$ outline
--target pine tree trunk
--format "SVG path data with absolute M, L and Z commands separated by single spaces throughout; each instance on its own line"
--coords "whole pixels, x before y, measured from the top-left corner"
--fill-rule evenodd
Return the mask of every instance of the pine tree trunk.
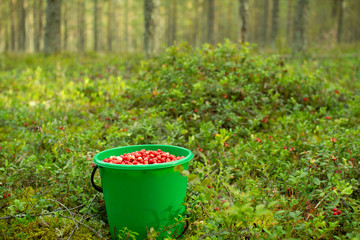
M 291 39 L 292 33 L 291 35 L 292 23 L 292 8 L 293 10 L 292 5 L 293 7 L 292 2 L 292 0 L 288 0 L 287 5 L 288 3 L 287 18 L 286 34 L 287 44 L 290 45 L 291 45 Z
M 262 48 L 264 48 L 266 44 L 267 40 L 267 30 L 268 16 L 269 0 L 264 0 L 263 14 L 262 29 L 261 40 L 262 38 L 261 44 Z
M 215 16 L 214 10 L 215 12 L 214 5 L 214 0 L 208 0 L 208 6 L 207 23 L 207 31 L 208 29 L 207 35 L 207 39 L 208 43 L 214 45 L 214 14 Z
M 18 27 L 18 46 L 18 50 L 24 52 L 25 50 L 25 39 L 26 35 L 25 22 L 25 13 L 24 0 L 18 0 L 18 5 L 17 3 L 18 9 L 18 20 L 19 18 Z
M 68 8 L 67 4 L 64 4 L 63 7 L 64 11 L 63 9 L 64 14 L 63 15 L 64 21 L 63 26 L 64 24 L 64 28 L 63 45 L 63 50 L 67 50 L 68 46 L 68 31 L 69 33 L 68 18 L 69 14 L 68 13 Z
M 271 38 L 271 42 L 273 45 L 275 41 L 278 33 L 279 15 L 279 0 L 273 0 L 272 17 L 272 23 Z
M 176 41 L 177 27 L 177 0 L 172 0 L 172 10 L 171 27 L 171 37 L 170 44 L 172 45 Z
M 128 52 L 129 48 L 129 42 L 128 31 L 129 17 L 128 13 L 129 9 L 129 4 L 128 0 L 125 0 L 124 13 L 124 25 L 123 30 L 124 28 L 124 46 L 125 52 Z
M 59 52 L 61 48 L 61 34 L 60 30 L 61 20 L 61 0 L 48 0 L 47 2 L 46 17 L 45 36 L 44 43 L 44 52 L 47 54 L 51 54 L 57 52 Z
M 197 45 L 197 41 L 199 29 L 199 0 L 194 0 L 194 19 L 193 36 L 193 46 L 196 47 Z
M 339 14 L 338 18 L 337 33 L 337 43 L 340 43 L 342 39 L 341 38 L 342 31 L 343 25 L 342 27 L 343 23 L 343 15 L 344 11 L 343 10 L 344 6 L 344 2 L 343 0 L 339 0 L 338 2 L 339 6 L 338 4 Z
M 309 0 L 298 0 L 297 2 L 295 16 L 294 22 L 293 39 L 293 53 L 300 52 L 304 51 L 306 46 L 306 41 L 307 37 L 306 30 L 306 21 L 307 9 L 309 2 Z
M 116 51 L 119 51 L 120 47 L 119 34 L 119 20 L 120 14 L 118 4 L 116 0 L 113 0 L 113 8 L 114 16 L 113 14 L 114 29 L 113 27 L 114 35 L 114 41 L 115 39 L 114 45 L 115 45 L 114 47 Z
M 158 0 L 144 0 L 144 17 L 145 21 L 144 22 L 145 26 L 144 41 L 144 48 L 146 56 L 149 56 L 157 52 L 159 44 L 158 42 L 157 29 L 157 23 L 158 8 L 160 1 Z
M 107 31 L 107 41 L 108 51 L 112 51 L 112 47 L 113 29 L 113 11 L 112 0 L 109 0 L 108 3 L 108 12 Z
M 248 0 L 239 0 L 240 5 L 239 9 L 241 22 L 240 30 L 241 36 L 241 42 L 244 43 L 248 41 Z
M 35 52 L 39 52 L 40 50 L 40 45 L 41 33 L 40 35 L 41 27 L 43 26 L 40 26 L 41 20 L 42 2 L 44 1 L 40 0 L 34 0 L 33 5 L 33 14 L 34 32 L 34 39 L 33 37 L 34 45 L 34 50 Z
M 97 30 L 98 24 L 98 11 L 97 13 L 98 7 L 98 0 L 94 0 L 94 7 L 93 11 L 94 17 L 93 28 L 94 28 L 93 32 L 94 36 L 93 34 L 94 40 L 94 51 L 98 51 L 98 28 Z
M 16 22 L 15 9 L 16 11 L 15 4 L 15 0 L 10 0 L 10 4 L 11 18 L 11 49 L 12 51 L 16 51 L 16 29 L 15 31 Z
M 85 49 L 85 13 L 84 15 L 85 9 L 85 5 L 84 0 L 78 0 L 78 50 L 80 51 L 84 51 Z
M 233 12 L 234 4 L 233 0 L 229 0 L 228 10 L 227 23 L 227 32 L 225 37 L 230 39 L 231 40 L 232 40 L 233 24 Z

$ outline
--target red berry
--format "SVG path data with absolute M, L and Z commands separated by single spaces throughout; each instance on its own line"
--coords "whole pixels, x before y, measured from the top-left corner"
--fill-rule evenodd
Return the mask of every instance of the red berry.
M 341 210 L 338 210 L 336 211 L 338 216 L 339 215 L 341 214 Z
M 333 215 L 338 215 L 337 212 L 333 212 Z
M 259 143 L 261 143 L 261 140 L 258 138 L 256 138 L 256 141 Z
M 286 147 L 285 145 L 283 148 L 284 150 L 288 148 Z
M 109 124 L 106 124 L 106 128 L 109 128 Z
M 3 198 L 6 198 L 8 196 L 5 194 L 4 193 Z
M 331 117 L 327 116 L 325 118 L 329 120 L 331 120 Z
M 199 151 L 202 152 L 204 150 L 201 148 L 199 148 Z
M 219 207 L 217 207 L 216 206 L 215 211 L 219 211 Z
M 228 147 L 229 145 L 226 141 L 224 144 L 225 147 Z
M 335 212 L 337 211 L 337 208 L 333 208 L 332 211 Z
M 59 128 L 60 130 L 64 130 L 64 129 L 61 125 Z
M 306 102 L 310 100 L 309 99 L 305 97 L 302 99 Z
M 338 159 L 335 157 L 333 157 L 332 160 L 335 161 Z
M 332 190 L 335 190 L 335 187 L 332 187 Z
M 339 91 L 337 90 L 333 91 L 337 94 L 339 94 Z
M 24 123 L 24 126 L 27 127 L 28 125 L 28 123 Z
M 7 196 L 10 197 L 10 194 L 8 192 Z
M 198 110 L 196 109 L 192 110 L 195 112 L 193 113 L 197 113 Z
M 332 137 L 331 141 L 335 143 L 337 142 L 336 138 L 334 137 Z

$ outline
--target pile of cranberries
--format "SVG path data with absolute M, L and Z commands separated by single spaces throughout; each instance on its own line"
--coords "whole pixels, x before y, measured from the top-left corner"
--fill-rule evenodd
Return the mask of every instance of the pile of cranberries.
M 113 156 L 104 159 L 104 162 L 116 164 L 129 165 L 140 165 L 157 164 L 170 162 L 182 159 L 185 156 L 177 156 L 173 155 L 168 152 L 164 152 L 159 149 L 157 151 L 141 149 L 143 150 L 139 151 L 138 151 L 130 153 L 126 153 L 122 155 L 118 156 Z

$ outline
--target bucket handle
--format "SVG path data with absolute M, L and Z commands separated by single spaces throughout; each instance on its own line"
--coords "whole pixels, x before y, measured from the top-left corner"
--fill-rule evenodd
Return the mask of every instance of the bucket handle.
M 97 186 L 94 182 L 94 177 L 95 173 L 98 168 L 98 167 L 99 166 L 95 165 L 92 172 L 91 177 L 91 183 L 95 190 L 99 191 L 99 192 L 103 193 L 103 191 L 102 187 Z

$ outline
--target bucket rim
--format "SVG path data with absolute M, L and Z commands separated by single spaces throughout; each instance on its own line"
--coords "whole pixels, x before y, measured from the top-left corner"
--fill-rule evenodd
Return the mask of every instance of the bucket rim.
M 185 148 L 177 146 L 171 145 L 149 144 L 145 144 L 143 145 L 131 145 L 118 147 L 105 150 L 96 154 L 93 159 L 93 162 L 100 167 L 115 169 L 130 170 L 145 170 L 158 169 L 169 168 L 189 162 L 193 157 L 193 153 L 189 150 Z M 161 149 L 163 147 L 176 149 L 185 151 L 187 154 L 182 159 L 166 163 L 153 164 L 141 165 L 143 164 L 135 165 L 125 165 L 109 163 L 103 161 L 107 153 L 115 150 L 122 149 L 131 149 L 125 153 L 129 153 L 143 149 L 148 150 Z

